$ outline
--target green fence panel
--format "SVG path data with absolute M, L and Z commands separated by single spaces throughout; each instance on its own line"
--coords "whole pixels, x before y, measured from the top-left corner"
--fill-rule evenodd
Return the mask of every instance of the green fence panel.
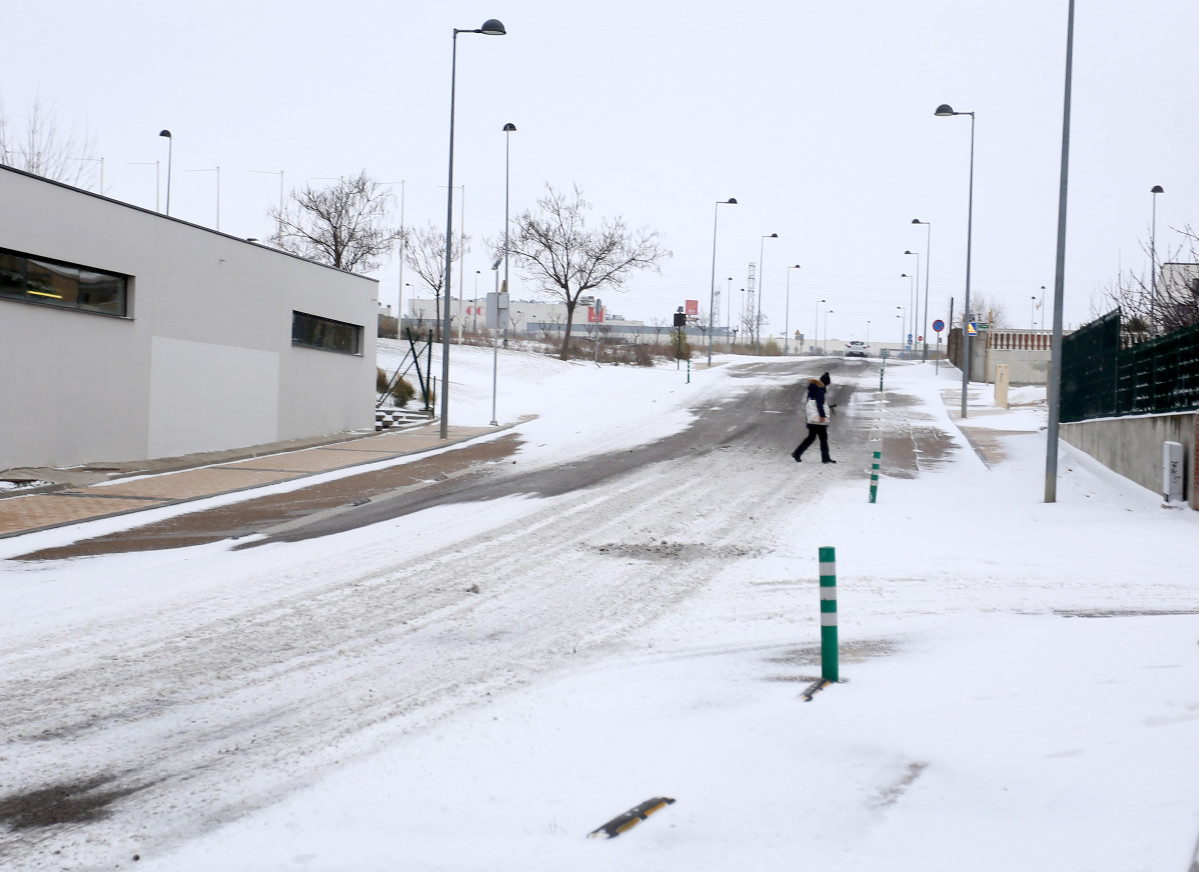
M 1062 363 L 1061 421 L 1068 422 L 1114 416 L 1181 412 L 1199 409 L 1199 324 L 1184 327 L 1169 334 L 1122 347 L 1136 338 L 1122 334 L 1119 309 L 1062 338 Z

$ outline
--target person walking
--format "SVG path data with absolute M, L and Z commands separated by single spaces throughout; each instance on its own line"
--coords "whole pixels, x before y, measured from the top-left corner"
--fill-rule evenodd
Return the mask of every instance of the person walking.
M 801 454 L 819 438 L 822 463 L 837 463 L 830 457 L 828 443 L 828 410 L 826 406 L 826 390 L 831 381 L 830 373 L 826 372 L 817 379 L 810 379 L 807 389 L 806 402 L 806 414 L 808 435 L 796 448 L 791 455 L 796 462 L 801 462 Z

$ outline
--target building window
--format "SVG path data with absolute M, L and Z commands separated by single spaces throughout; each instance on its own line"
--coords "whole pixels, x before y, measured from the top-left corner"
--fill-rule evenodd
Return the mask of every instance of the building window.
M 293 311 L 292 345 L 355 355 L 361 354 L 363 327 L 348 323 L 296 311 Z
M 91 268 L 52 260 L 32 255 L 0 249 L 0 297 L 47 305 L 124 317 L 128 314 L 128 277 Z

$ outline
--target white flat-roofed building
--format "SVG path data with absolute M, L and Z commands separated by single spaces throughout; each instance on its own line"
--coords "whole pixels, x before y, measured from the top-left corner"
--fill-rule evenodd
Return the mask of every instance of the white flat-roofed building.
M 0 169 L 0 414 L 0 469 L 152 459 L 373 428 L 377 281 L 297 258 L 284 252 L 5 167 Z

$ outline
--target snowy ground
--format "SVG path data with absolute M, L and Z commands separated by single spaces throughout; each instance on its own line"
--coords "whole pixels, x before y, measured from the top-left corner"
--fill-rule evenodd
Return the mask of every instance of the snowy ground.
M 578 494 L 439 509 L 320 541 L 232 552 L 227 545 L 32 565 L 5 560 L 0 664 L 4 664 L 0 797 L 93 771 L 155 781 L 90 822 L 0 832 L 0 863 L 23 869 L 135 868 L 153 870 L 781 870 L 1189 870 L 1199 834 L 1199 613 L 1199 521 L 1063 445 L 1057 504 L 1043 504 L 1044 410 L 1034 390 L 1013 394 L 1024 406 L 997 413 L 980 386 L 970 425 L 1024 434 L 999 438 L 1006 459 L 988 469 L 965 444 L 941 397 L 959 384 L 952 369 L 888 364 L 886 396 L 876 398 L 877 360 L 859 370 L 860 391 L 838 422 L 882 437 L 935 428 L 959 446 L 943 458 L 917 458 L 916 474 L 882 474 L 877 504 L 868 504 L 870 451 L 847 456 L 848 433 L 832 431 L 836 468 L 763 450 L 717 451 Z M 499 420 L 539 414 L 521 426 L 520 466 L 549 465 L 640 444 L 682 430 L 697 409 L 778 377 L 746 375 L 734 358 L 712 370 L 605 368 L 510 353 L 501 357 Z M 820 675 L 817 549 L 836 547 L 842 681 L 803 703 L 799 694 Z M 485 424 L 491 417 L 491 351 L 456 348 L 453 424 Z M 678 800 L 615 841 L 584 838 L 611 817 L 655 795 Z M 84 534 L 69 528 L 0 543 L 0 559 Z

